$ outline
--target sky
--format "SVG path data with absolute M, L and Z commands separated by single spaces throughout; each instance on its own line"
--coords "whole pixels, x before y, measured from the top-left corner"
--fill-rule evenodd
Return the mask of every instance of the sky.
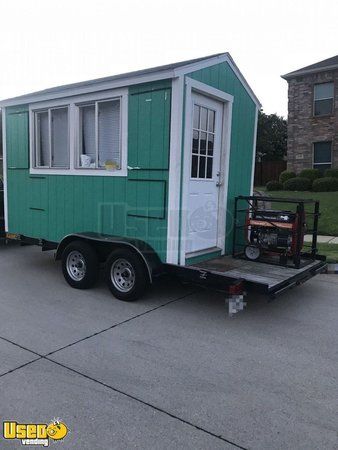
M 280 75 L 338 54 L 338 0 L 203 0 L 142 0 L 136 1 L 88 0 L 0 0 L 0 56 L 1 60 L 0 81 L 0 100 L 54 86 L 131 71 L 227 51 L 231 54 L 236 63 L 263 105 L 264 112 L 287 116 L 287 82 L 281 79 Z

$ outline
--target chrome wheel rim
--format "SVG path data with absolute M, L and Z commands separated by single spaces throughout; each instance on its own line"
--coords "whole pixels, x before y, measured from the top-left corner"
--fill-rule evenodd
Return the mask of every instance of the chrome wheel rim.
M 66 264 L 67 272 L 71 279 L 75 281 L 82 281 L 85 276 L 86 272 L 86 266 L 85 259 L 82 254 L 78 251 L 74 251 L 70 252 L 67 258 Z
M 111 269 L 110 276 L 111 274 L 111 280 L 116 289 L 117 289 L 121 292 L 129 292 L 134 287 L 135 283 L 135 272 L 133 267 L 127 260 L 123 258 L 119 258 L 112 264 Z

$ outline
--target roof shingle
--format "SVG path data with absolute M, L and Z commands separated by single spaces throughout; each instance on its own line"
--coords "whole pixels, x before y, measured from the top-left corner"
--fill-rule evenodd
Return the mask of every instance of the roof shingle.
M 310 73 L 319 72 L 323 70 L 328 70 L 338 68 L 338 55 L 332 57 L 313 64 L 304 67 L 295 71 L 293 71 L 284 75 L 281 77 L 287 80 L 297 76 Z

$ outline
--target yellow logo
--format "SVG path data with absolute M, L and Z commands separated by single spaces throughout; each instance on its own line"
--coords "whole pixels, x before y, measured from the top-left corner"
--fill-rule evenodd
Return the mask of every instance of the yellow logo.
M 45 447 L 49 447 L 50 440 L 58 441 L 63 440 L 68 433 L 68 428 L 65 423 L 56 418 L 48 424 L 38 423 L 23 424 L 12 421 L 3 421 L 3 437 L 8 440 L 21 440 L 21 445 L 41 445 Z

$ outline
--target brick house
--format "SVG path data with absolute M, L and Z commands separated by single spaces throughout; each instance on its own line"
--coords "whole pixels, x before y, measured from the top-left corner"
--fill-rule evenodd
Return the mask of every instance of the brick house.
M 292 170 L 298 173 L 304 168 L 317 168 L 324 172 L 328 168 L 338 168 L 338 55 L 281 76 L 288 82 L 288 135 L 287 164 L 288 170 Z

